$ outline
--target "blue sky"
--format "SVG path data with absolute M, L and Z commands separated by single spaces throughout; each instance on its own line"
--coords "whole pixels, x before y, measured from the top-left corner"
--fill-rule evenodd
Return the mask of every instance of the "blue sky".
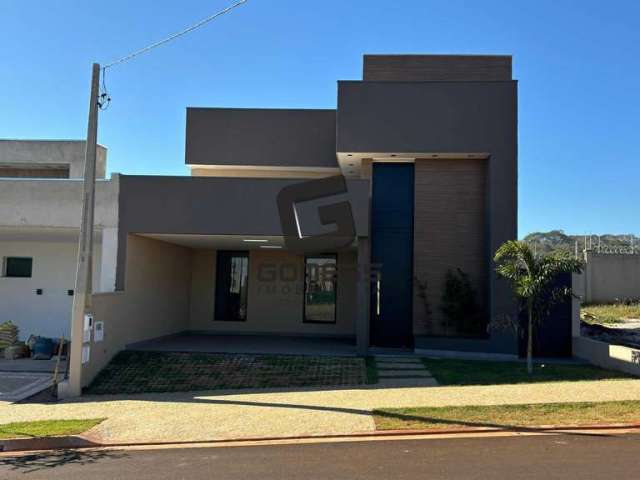
M 336 79 L 360 79 L 362 53 L 444 53 L 513 54 L 515 78 L 519 80 L 519 235 L 538 230 L 563 229 L 570 233 L 640 233 L 639 143 L 640 119 L 640 1 L 424 1 L 324 0 L 320 1 L 250 0 L 236 11 L 177 41 L 108 71 L 107 86 L 113 98 L 111 108 L 100 117 L 99 141 L 109 148 L 109 172 L 186 175 L 184 160 L 185 106 L 208 106 L 334 108 L 336 103 Z M 91 2 L 84 0 L 0 0 L 0 138 L 84 138 L 91 61 L 106 63 L 164 37 L 232 3 L 224 0 L 151 0 Z

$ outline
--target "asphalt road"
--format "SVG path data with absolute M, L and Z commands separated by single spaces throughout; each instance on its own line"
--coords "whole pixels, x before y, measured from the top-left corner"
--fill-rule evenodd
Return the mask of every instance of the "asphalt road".
M 489 479 L 619 479 L 640 479 L 640 435 L 601 436 L 579 435 L 555 435 L 551 436 L 424 440 L 408 440 L 267 446 L 176 449 L 133 451 L 80 451 L 10 457 L 0 457 L 0 479 L 139 479 L 240 479 L 244 480 L 299 479 L 309 480 L 352 479 Z

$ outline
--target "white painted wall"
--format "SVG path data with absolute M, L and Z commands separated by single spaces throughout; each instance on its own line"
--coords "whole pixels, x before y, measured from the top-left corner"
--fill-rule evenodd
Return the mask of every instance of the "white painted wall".
M 77 259 L 77 240 L 73 239 L 38 241 L 34 233 L 33 240 L 3 241 L 0 236 L 0 261 L 7 256 L 33 257 L 32 278 L 12 278 L 0 277 L 0 323 L 9 320 L 18 326 L 20 340 L 26 340 L 31 334 L 49 337 L 70 336 L 70 318 L 73 297 L 66 292 L 74 288 Z M 96 242 L 94 257 L 94 278 L 101 279 L 101 243 Z M 43 295 L 36 295 L 36 289 L 43 289 Z
M 83 176 L 85 143 L 81 141 L 38 141 L 0 140 L 0 165 L 17 165 L 64 164 L 70 166 L 71 179 L 0 178 L 0 263 L 5 256 L 33 257 L 33 278 L 0 278 L 0 322 L 10 320 L 19 326 L 21 340 L 32 334 L 55 337 L 64 334 L 68 339 L 70 314 L 73 298 L 66 293 L 74 288 L 77 259 L 77 246 L 83 199 Z M 113 291 L 115 287 L 115 276 L 117 249 L 118 206 L 119 184 L 117 174 L 113 174 L 111 180 L 104 180 L 106 164 L 106 148 L 99 146 L 97 153 L 97 171 L 95 223 L 97 232 L 94 242 L 96 249 L 94 257 L 94 291 Z M 43 295 L 36 295 L 35 290 L 43 288 Z M 103 249 L 105 254 L 101 262 Z

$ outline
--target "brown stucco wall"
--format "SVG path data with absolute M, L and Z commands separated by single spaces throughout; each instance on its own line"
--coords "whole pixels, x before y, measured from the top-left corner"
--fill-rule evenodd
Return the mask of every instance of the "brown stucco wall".
M 86 386 L 113 356 L 129 344 L 182 331 L 188 329 L 189 307 L 191 292 L 191 277 L 192 253 L 191 249 L 129 234 L 128 239 L 127 272 L 124 291 L 93 295 L 93 312 L 95 321 L 104 321 L 104 341 L 92 344 L 89 363 L 83 365 L 82 374 L 82 385 Z
M 486 306 L 488 270 L 488 255 L 486 229 L 487 215 L 486 160 L 472 159 L 417 159 L 415 164 L 414 276 L 427 283 L 427 294 L 432 313 L 430 319 L 426 317 L 423 299 L 418 296 L 418 289 L 414 289 L 414 334 L 446 335 L 452 333 L 445 330 L 443 323 L 445 319 L 440 309 L 441 297 L 447 270 L 459 268 L 469 275 L 480 302 Z
M 216 252 L 212 250 L 199 250 L 194 253 L 191 292 L 191 320 L 188 328 L 195 331 L 246 333 L 290 334 L 342 336 L 355 334 L 355 299 L 356 293 L 355 270 L 356 256 L 355 252 L 346 252 L 338 254 L 338 270 L 343 272 L 339 275 L 337 292 L 338 296 L 336 316 L 337 320 L 335 324 L 311 324 L 302 322 L 303 308 L 303 279 L 304 257 L 283 252 L 250 251 L 249 291 L 247 320 L 243 322 L 214 321 L 215 295 L 215 270 Z M 273 282 L 259 276 L 261 266 L 267 271 L 279 270 L 283 265 L 287 265 L 287 274 L 291 274 L 294 269 L 297 273 L 296 278 L 289 280 L 288 276 L 284 278 L 279 277 Z

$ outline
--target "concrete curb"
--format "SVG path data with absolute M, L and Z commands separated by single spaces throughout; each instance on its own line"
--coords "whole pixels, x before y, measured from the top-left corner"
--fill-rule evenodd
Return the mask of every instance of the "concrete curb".
M 426 430 L 386 430 L 367 432 L 357 432 L 349 434 L 304 435 L 296 436 L 262 437 L 251 437 L 189 441 L 127 442 L 102 442 L 88 435 L 80 435 L 53 437 L 0 440 L 0 452 L 22 452 L 67 449 L 117 448 L 151 447 L 180 448 L 187 446 L 201 446 L 210 445 L 223 446 L 232 444 L 236 446 L 246 444 L 288 442 L 345 440 L 362 441 L 399 437 L 407 437 L 456 436 L 506 434 L 531 434 L 610 431 L 631 430 L 638 430 L 640 434 L 640 423 L 630 423 L 626 424 L 602 424 L 598 425 L 522 427 L 506 428 L 469 428 Z
M 105 446 L 104 444 L 90 440 L 80 435 L 72 435 L 70 436 L 30 438 L 20 438 L 0 440 L 0 452 L 15 452 L 41 450 L 76 449 L 83 448 L 97 448 Z

